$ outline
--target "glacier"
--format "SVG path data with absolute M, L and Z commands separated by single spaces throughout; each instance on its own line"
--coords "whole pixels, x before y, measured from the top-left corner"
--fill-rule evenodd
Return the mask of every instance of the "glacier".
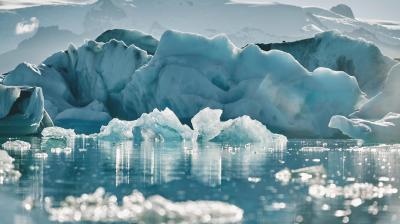
M 26 135 L 39 133 L 41 129 L 49 126 L 53 126 L 52 122 L 44 108 L 44 100 L 41 88 L 37 87 L 15 86 L 6 86 L 0 84 L 0 135 Z
M 79 126 L 83 120 L 75 115 L 81 115 L 85 118 L 91 116 L 99 118 L 92 132 L 108 122 L 112 118 L 127 120 L 133 120 L 156 109 L 170 108 L 184 124 L 188 124 L 193 117 L 201 110 L 207 107 L 224 110 L 220 118 L 224 121 L 246 115 L 268 126 L 271 131 L 291 137 L 331 137 L 337 134 L 336 130 L 328 128 L 329 119 L 334 115 L 348 115 L 355 111 L 366 99 L 365 94 L 360 89 L 355 78 L 343 72 L 322 68 L 318 68 L 310 72 L 297 62 L 295 58 L 289 54 L 274 50 L 264 52 L 254 45 L 250 45 L 243 49 L 237 48 L 226 36 L 220 35 L 213 38 L 207 38 L 199 35 L 174 31 L 168 31 L 163 34 L 153 57 L 134 45 L 127 46 L 124 42 L 113 39 L 106 43 L 90 41 L 78 48 L 71 45 L 66 51 L 56 53 L 47 59 L 39 66 L 23 63 L 5 76 L 3 83 L 7 85 L 26 85 L 42 87 L 45 98 L 45 108 L 58 126 L 72 128 L 68 124 L 74 124 L 74 129 L 84 132 Z

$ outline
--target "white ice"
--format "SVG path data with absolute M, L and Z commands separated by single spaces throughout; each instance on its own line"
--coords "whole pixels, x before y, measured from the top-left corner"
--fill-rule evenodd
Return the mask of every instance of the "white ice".
M 13 162 L 14 162 L 14 159 L 13 158 L 9 156 L 7 152 L 3 150 L 0 150 L 0 185 L 12 182 L 18 181 L 21 176 L 21 173 L 17 170 L 15 170 Z
M 31 144 L 27 142 L 19 140 L 14 140 L 16 141 L 8 141 L 2 144 L 2 148 L 9 151 L 21 151 L 19 152 L 29 151 L 31 148 Z

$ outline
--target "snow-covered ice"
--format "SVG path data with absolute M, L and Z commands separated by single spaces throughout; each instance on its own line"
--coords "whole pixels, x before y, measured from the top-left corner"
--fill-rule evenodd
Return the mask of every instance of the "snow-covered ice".
M 227 203 L 215 201 L 199 201 L 173 202 L 157 195 L 145 198 L 142 193 L 135 191 L 131 194 L 123 197 L 122 204 L 118 204 L 116 196 L 107 194 L 103 188 L 98 188 L 93 194 L 84 194 L 78 197 L 69 196 L 62 202 L 60 207 L 53 207 L 49 198 L 46 198 L 46 209 L 50 216 L 50 220 L 60 222 L 99 222 L 120 222 L 143 223 L 221 223 L 238 223 L 242 221 L 243 215 L 243 210 L 236 206 Z

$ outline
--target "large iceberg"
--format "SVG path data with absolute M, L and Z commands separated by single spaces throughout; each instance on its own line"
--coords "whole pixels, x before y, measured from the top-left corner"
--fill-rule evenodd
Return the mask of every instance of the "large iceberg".
M 8 85 L 16 85 L 16 84 L 42 87 L 45 98 L 45 106 L 51 117 L 57 125 L 72 125 L 81 132 L 89 132 L 98 131 L 101 125 L 107 124 L 111 117 L 119 114 L 120 100 L 120 91 L 124 88 L 125 84 L 129 81 L 135 70 L 147 63 L 150 58 L 146 52 L 132 45 L 128 47 L 123 42 L 112 40 L 104 44 L 93 41 L 89 41 L 84 45 L 78 49 L 71 45 L 66 51 L 57 53 L 45 60 L 42 64 L 38 66 L 25 63 L 21 64 L 15 69 L 7 74 L 2 83 Z
M 324 67 L 339 71 L 343 71 L 356 78 L 361 89 L 370 96 L 374 96 L 381 91 L 390 70 L 396 63 L 393 59 L 382 55 L 381 51 L 373 44 L 362 39 L 354 39 L 334 31 L 317 34 L 313 38 L 290 42 L 266 44 L 256 44 L 261 48 L 267 51 L 275 49 L 283 51 L 291 54 L 306 68 L 311 71 L 319 67 Z
M 122 103 L 123 109 L 128 119 L 133 119 L 155 108 L 169 107 L 182 120 L 186 123 L 201 109 L 208 107 L 223 109 L 222 119 L 225 120 L 245 115 L 262 122 L 274 131 L 293 137 L 330 137 L 336 132 L 328 127 L 329 118 L 335 115 L 347 115 L 357 109 L 359 103 L 364 101 L 364 95 L 360 90 L 355 79 L 343 72 L 337 72 L 321 67 L 310 73 L 303 67 L 289 54 L 279 51 L 262 52 L 256 45 L 250 45 L 242 50 L 237 48 L 224 36 L 217 36 L 211 39 L 196 35 L 168 31 L 162 36 L 156 53 L 147 65 L 136 71 L 131 80 L 122 91 Z
M 46 101 L 45 106 L 58 126 L 72 128 L 69 121 L 74 120 L 79 131 L 79 116 L 84 115 L 98 117 L 101 122 L 95 123 L 96 128 L 106 124 L 111 117 L 127 120 L 135 120 L 145 113 L 158 109 L 170 108 L 182 122 L 188 124 L 195 114 L 204 108 L 209 107 L 223 110 L 222 121 L 246 115 L 267 125 L 273 131 L 293 137 L 332 137 L 336 131 L 328 128 L 329 119 L 334 115 L 349 115 L 366 99 L 359 88 L 356 79 L 343 72 L 337 72 L 322 67 L 310 72 L 303 67 L 289 54 L 279 51 L 264 52 L 254 45 L 250 45 L 243 49 L 236 48 L 225 36 L 219 36 L 209 39 L 199 35 L 168 31 L 161 38 L 156 52 L 153 57 L 134 45 L 126 46 L 124 42 L 117 41 L 113 39 L 106 43 L 88 42 L 78 49 L 72 46 L 67 51 L 56 53 L 38 66 L 22 64 L 8 74 L 3 82 L 8 85 L 29 85 L 42 87 Z M 98 105 L 93 108 L 90 104 Z
M 350 115 L 349 118 L 342 116 L 336 116 L 332 117 L 329 127 L 341 130 L 345 134 L 353 138 L 362 139 L 367 142 L 384 143 L 399 142 L 400 136 L 400 104 L 398 101 L 398 97 L 400 93 L 398 86 L 400 85 L 400 64 L 393 67 L 390 72 L 384 88 L 378 95 L 372 98 L 367 102 L 356 112 Z
M 35 87 L 28 87 L 6 86 L 0 84 L 0 135 L 23 135 L 36 134 L 43 128 L 54 125 L 44 109 L 44 101 L 41 88 Z

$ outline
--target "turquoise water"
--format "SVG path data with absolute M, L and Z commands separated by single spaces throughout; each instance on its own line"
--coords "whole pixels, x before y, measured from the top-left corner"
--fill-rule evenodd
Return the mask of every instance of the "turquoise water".
M 400 188 L 399 160 L 400 156 L 400 145 L 357 148 L 357 142 L 350 140 L 343 141 L 323 140 L 289 141 L 286 150 L 268 149 L 258 145 L 250 146 L 232 147 L 225 145 L 208 144 L 189 147 L 182 144 L 146 143 L 139 145 L 134 145 L 130 142 L 109 143 L 86 139 L 76 139 L 71 152 L 53 152 L 37 138 L 24 139 L 32 144 L 32 150 L 25 153 L 17 152 L 8 152 L 15 160 L 16 169 L 22 173 L 22 177 L 17 183 L 0 185 L 0 224 L 15 223 L 50 223 L 44 204 L 45 197 L 51 197 L 56 204 L 70 195 L 78 196 L 84 193 L 92 193 L 99 187 L 103 187 L 108 192 L 120 198 L 131 193 L 135 188 L 146 196 L 160 195 L 172 201 L 205 200 L 221 201 L 236 205 L 244 210 L 243 223 L 327 223 L 400 223 L 398 216 L 400 201 L 397 191 L 390 194 L 373 194 L 365 196 L 368 192 L 361 192 L 362 199 L 333 195 L 318 197 L 310 191 L 310 187 L 323 179 L 323 185 L 334 184 L 338 187 L 349 186 L 354 183 L 369 183 L 377 188 L 390 186 L 394 189 Z M 292 179 L 286 184 L 276 179 L 276 173 L 285 169 L 292 170 Z M 22 201 L 28 197 L 33 197 L 35 206 L 32 210 L 22 209 Z M 47 152 L 48 158 L 36 158 L 32 155 L 38 152 Z M 309 179 L 307 175 L 295 175 L 302 173 L 314 176 Z M 324 147 L 322 148 L 304 148 L 306 147 Z M 307 168 L 298 172 L 298 168 Z

